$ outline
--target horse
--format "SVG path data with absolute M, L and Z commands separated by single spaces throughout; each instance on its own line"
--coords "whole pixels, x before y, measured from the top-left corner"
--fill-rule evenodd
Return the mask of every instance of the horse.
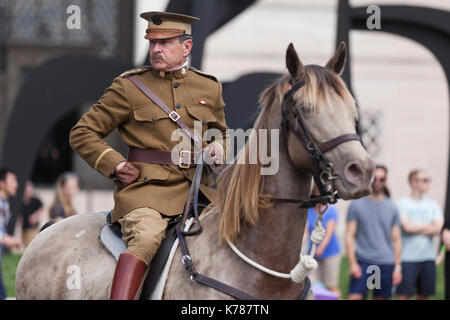
M 295 282 L 290 279 L 276 277 L 259 270 L 242 259 L 226 244 L 230 242 L 251 260 L 267 268 L 288 273 L 298 262 L 307 215 L 306 208 L 301 208 L 298 204 L 309 199 L 313 180 L 319 184 L 324 181 L 342 200 L 355 199 L 369 194 L 374 168 L 373 161 L 360 141 L 355 139 L 358 114 L 355 101 L 340 76 L 346 61 L 346 47 L 343 42 L 325 66 L 303 65 L 293 45 L 289 45 L 286 52 L 286 65 L 288 72 L 276 80 L 261 93 L 259 111 L 253 129 L 280 130 L 278 150 L 268 150 L 272 155 L 277 154 L 278 172 L 268 175 L 260 174 L 266 165 L 261 162 L 238 161 L 251 157 L 252 143 L 259 142 L 259 135 L 251 135 L 232 163 L 225 166 L 217 178 L 217 198 L 202 212 L 199 220 L 204 229 L 200 234 L 186 239 L 192 261 L 197 271 L 258 299 L 297 299 L 306 287 L 305 281 Z M 39 233 L 28 246 L 19 262 L 16 274 L 16 299 L 108 299 L 117 260 L 104 247 L 99 238 L 100 231 L 105 224 L 105 213 L 85 213 L 76 215 L 56 223 Z M 168 274 L 162 299 L 233 299 L 230 295 L 191 280 L 182 263 L 182 254 L 178 248 Z M 318 145 L 326 147 L 324 152 L 318 152 Z

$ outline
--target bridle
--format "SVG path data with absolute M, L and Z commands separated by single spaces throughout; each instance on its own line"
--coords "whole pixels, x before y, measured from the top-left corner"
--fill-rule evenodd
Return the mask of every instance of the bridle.
M 333 175 L 333 164 L 325 158 L 325 153 L 346 142 L 355 140 L 361 142 L 361 137 L 357 134 L 351 133 L 342 135 L 319 144 L 315 143 L 311 135 L 307 129 L 300 113 L 293 102 L 293 95 L 298 90 L 306 83 L 303 79 L 293 85 L 290 90 L 284 94 L 282 104 L 282 114 L 281 133 L 280 138 L 285 138 L 286 148 L 288 143 L 287 134 L 289 129 L 296 137 L 300 141 L 311 158 L 312 167 L 311 171 L 316 185 L 320 193 L 320 196 L 312 196 L 310 200 L 301 199 L 283 198 L 269 197 L 269 201 L 281 203 L 293 203 L 298 204 L 302 208 L 310 208 L 320 204 L 326 205 L 336 203 L 339 197 L 336 190 L 334 189 L 333 180 L 340 178 Z

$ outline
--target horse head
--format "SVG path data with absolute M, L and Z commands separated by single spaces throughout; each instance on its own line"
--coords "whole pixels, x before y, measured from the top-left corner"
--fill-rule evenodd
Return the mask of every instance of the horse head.
M 315 177 L 316 183 L 329 182 L 340 197 L 347 200 L 361 197 L 369 194 L 374 168 L 374 163 L 362 144 L 359 137 L 356 133 L 356 125 L 358 118 L 357 106 L 354 99 L 340 76 L 344 68 L 346 60 L 346 46 L 342 41 L 337 51 L 324 67 L 316 65 L 303 65 L 293 45 L 289 45 L 286 55 L 286 64 L 289 74 L 286 79 L 285 89 L 284 106 L 285 118 L 290 119 L 292 125 L 287 130 L 287 147 L 290 158 L 298 167 L 307 168 L 313 171 L 323 171 L 330 167 L 325 175 Z M 292 118 L 298 120 L 293 125 Z

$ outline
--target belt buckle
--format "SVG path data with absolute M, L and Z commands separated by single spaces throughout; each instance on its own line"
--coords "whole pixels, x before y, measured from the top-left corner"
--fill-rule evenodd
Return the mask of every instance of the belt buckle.
M 171 119 L 171 120 L 175 122 L 179 120 L 180 119 L 180 115 L 177 112 L 173 111 L 169 114 L 169 116 Z
M 187 169 L 190 168 L 191 162 L 191 151 L 187 150 L 181 150 L 179 154 L 179 162 L 178 166 L 183 169 Z M 187 159 L 187 161 L 183 161 L 186 157 Z

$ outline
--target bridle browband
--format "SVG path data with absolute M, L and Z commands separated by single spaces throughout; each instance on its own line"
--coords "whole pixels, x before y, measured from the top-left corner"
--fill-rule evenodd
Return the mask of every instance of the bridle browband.
M 313 207 L 317 204 L 333 204 L 337 202 L 338 196 L 337 192 L 334 188 L 333 184 L 333 180 L 340 178 L 333 175 L 333 164 L 325 158 L 324 153 L 328 152 L 343 143 L 354 140 L 361 141 L 360 135 L 351 133 L 342 135 L 319 144 L 315 143 L 311 135 L 307 129 L 299 111 L 294 105 L 292 97 L 296 91 L 300 89 L 305 83 L 303 79 L 293 85 L 290 90 L 284 94 L 282 104 L 282 114 L 281 133 L 280 137 L 286 136 L 285 142 L 287 147 L 288 142 L 287 135 L 288 130 L 292 132 L 302 144 L 312 159 L 312 173 L 315 183 L 319 190 L 321 196 L 312 196 L 310 200 L 298 199 L 280 198 L 270 197 L 269 200 L 273 202 L 284 203 L 293 203 L 298 204 L 302 208 L 308 208 Z

